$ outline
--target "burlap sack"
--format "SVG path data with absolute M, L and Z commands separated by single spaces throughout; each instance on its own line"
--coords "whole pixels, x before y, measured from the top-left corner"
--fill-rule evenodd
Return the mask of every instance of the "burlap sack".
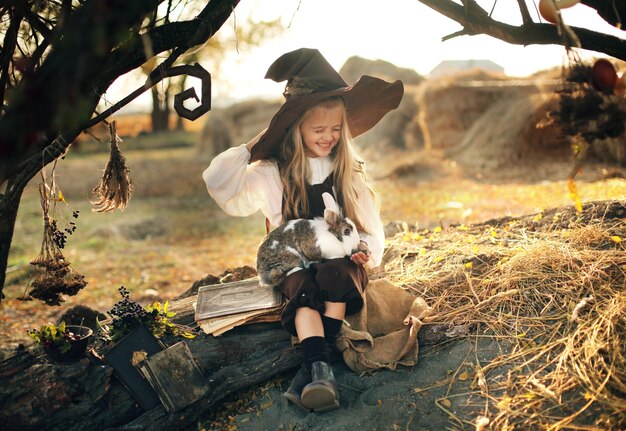
M 383 368 L 394 370 L 398 365 L 412 366 L 417 363 L 418 355 L 417 333 L 422 325 L 421 320 L 434 312 L 423 299 L 415 296 L 385 279 L 378 279 L 369 282 L 365 292 L 365 304 L 362 310 L 357 314 L 347 317 L 343 325 L 337 341 L 337 346 L 342 353 L 345 362 L 355 372 L 370 371 Z

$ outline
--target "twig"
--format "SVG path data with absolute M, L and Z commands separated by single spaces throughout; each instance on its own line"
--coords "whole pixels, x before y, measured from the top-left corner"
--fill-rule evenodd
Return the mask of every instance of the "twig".
M 476 305 L 476 310 L 477 310 L 486 306 L 498 300 L 498 299 L 507 298 L 511 296 L 513 296 L 519 293 L 519 289 L 512 289 L 502 292 L 500 292 L 481 302 Z
M 517 0 L 518 6 L 520 10 L 521 16 L 522 14 L 523 25 L 526 25 L 532 23 L 532 19 L 528 10 L 525 0 Z
M 293 14 L 287 27 L 287 28 L 291 28 L 291 26 L 296 14 L 299 10 L 302 2 L 302 0 L 300 0 L 298 3 L 297 7 Z
M 589 295 L 581 300 L 574 308 L 572 312 L 572 314 L 569 320 L 570 324 L 578 320 L 580 311 L 591 302 L 595 300 L 593 296 L 594 295 Z

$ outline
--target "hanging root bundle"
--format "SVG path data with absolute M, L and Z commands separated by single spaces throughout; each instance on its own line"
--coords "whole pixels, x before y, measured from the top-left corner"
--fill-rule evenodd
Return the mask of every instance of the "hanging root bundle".
M 64 256 L 62 252 L 67 237 L 66 232 L 60 230 L 57 225 L 57 221 L 50 217 L 50 200 L 53 199 L 54 181 L 51 188 L 44 182 L 39 185 L 40 196 L 43 215 L 44 227 L 41 249 L 39 255 L 34 259 L 30 263 L 41 270 L 30 283 L 30 289 L 28 293 L 30 297 L 44 301 L 47 305 L 58 305 L 63 302 L 62 295 L 76 295 L 87 283 L 84 276 L 73 269 L 70 263 Z M 74 226 L 69 231 L 75 230 Z M 75 218 L 78 212 L 74 212 Z
M 442 231 L 398 234 L 391 242 L 391 258 L 386 264 L 387 277 L 425 299 L 437 312 L 426 323 L 477 324 L 481 329 L 475 341 L 488 337 L 498 342 L 503 353 L 489 362 L 474 364 L 475 373 L 469 396 L 480 410 L 463 421 L 470 424 L 478 415 L 488 418 L 492 430 L 535 429 L 626 429 L 626 250 L 621 239 L 626 237 L 626 206 L 618 202 L 585 205 L 582 214 L 570 208 L 517 219 L 507 219 L 469 228 L 450 228 Z
M 92 190 L 93 198 L 91 202 L 94 206 L 93 211 L 98 212 L 107 212 L 125 208 L 130 200 L 133 189 L 133 185 L 129 174 L 129 170 L 126 166 L 126 160 L 120 151 L 119 144 L 122 141 L 116 133 L 114 121 L 109 126 L 111 151 L 110 152 L 110 158 L 107 164 L 102 177 L 98 185 Z

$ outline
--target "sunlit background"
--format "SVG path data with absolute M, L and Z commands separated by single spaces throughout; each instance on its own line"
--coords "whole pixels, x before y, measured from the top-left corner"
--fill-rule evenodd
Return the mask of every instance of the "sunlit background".
M 401 67 L 412 68 L 426 77 L 443 60 L 490 60 L 502 67 L 507 75 L 522 77 L 541 70 L 562 65 L 565 60 L 563 47 L 554 45 L 517 46 L 509 44 L 488 36 L 461 36 L 442 42 L 442 38 L 460 30 L 460 25 L 415 0 L 396 0 L 384 3 L 373 0 L 286 0 L 280 1 L 242 0 L 220 32 L 231 35 L 225 56 L 217 76 L 213 70 L 213 106 L 224 106 L 233 102 L 255 97 L 278 97 L 284 86 L 264 79 L 266 68 L 281 54 L 302 47 L 318 48 L 335 68 L 339 69 L 348 58 L 355 55 L 372 60 L 382 59 Z M 285 30 L 275 37 L 263 42 L 261 46 L 250 49 L 241 49 L 232 29 L 251 18 L 257 21 L 280 18 Z M 623 33 L 603 21 L 594 10 L 580 4 L 562 11 L 565 22 L 572 26 L 578 26 L 618 35 Z M 497 2 L 493 0 L 478 0 L 479 4 L 487 11 L 492 11 L 494 18 L 513 25 L 521 25 L 521 17 L 515 2 Z M 140 85 L 144 77 L 136 73 L 119 79 L 110 89 L 106 96 L 110 103 L 117 101 L 130 89 Z M 150 103 L 149 95 L 145 94 L 127 107 L 126 112 L 148 110 Z M 533 19 L 540 20 L 534 0 L 526 0 Z M 582 51 L 583 57 L 603 54 Z M 206 61 L 205 67 L 211 72 L 210 61 Z

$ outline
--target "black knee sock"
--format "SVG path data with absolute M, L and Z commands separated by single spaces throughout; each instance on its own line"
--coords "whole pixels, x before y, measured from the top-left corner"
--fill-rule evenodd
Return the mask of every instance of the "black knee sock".
M 320 336 L 313 336 L 304 339 L 301 341 L 301 345 L 303 353 L 305 366 L 310 370 L 311 366 L 314 362 L 321 361 L 328 362 L 326 356 L 325 345 L 326 343 L 324 338 Z
M 341 328 L 343 321 L 326 316 L 322 314 L 322 320 L 326 342 L 334 347 L 336 341 L 337 335 Z

